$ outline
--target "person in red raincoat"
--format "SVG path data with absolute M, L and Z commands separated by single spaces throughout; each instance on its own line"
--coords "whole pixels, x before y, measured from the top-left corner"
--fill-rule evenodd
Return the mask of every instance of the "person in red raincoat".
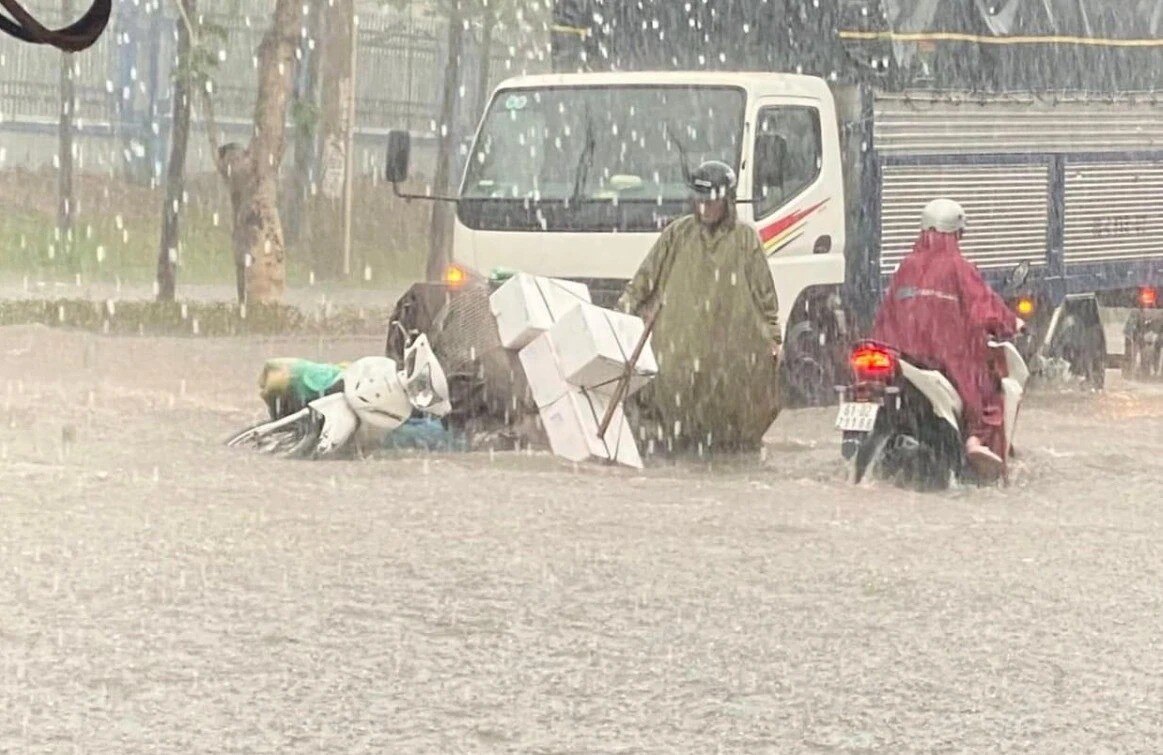
M 996 379 L 988 369 L 988 338 L 1012 338 L 1020 325 L 1017 317 L 983 279 L 978 270 L 962 256 L 959 243 L 967 222 L 962 207 L 951 199 L 936 199 L 925 208 L 922 217 L 922 229 L 911 254 L 906 257 L 895 274 L 876 317 L 871 337 L 917 360 L 942 368 L 962 397 L 967 459 L 979 474 L 994 478 L 1004 469 L 1003 458 L 1008 452 L 1004 436 L 1002 394 Z

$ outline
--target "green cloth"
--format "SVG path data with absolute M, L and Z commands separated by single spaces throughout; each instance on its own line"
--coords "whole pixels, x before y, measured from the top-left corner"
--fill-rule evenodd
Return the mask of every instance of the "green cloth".
M 619 301 L 623 310 L 644 316 L 660 305 L 651 342 L 659 365 L 659 375 L 637 397 L 641 435 L 683 448 L 701 446 L 706 449 L 739 450 L 756 448 L 779 412 L 778 378 L 771 346 L 781 340 L 777 298 L 767 259 L 754 229 L 730 219 L 712 231 L 691 215 L 667 226 Z
M 298 411 L 314 400 L 326 394 L 341 379 L 345 365 L 325 364 L 298 358 L 273 358 L 265 362 L 259 378 L 260 395 L 268 407 L 273 420 Z
M 323 395 L 342 377 L 343 368 L 334 364 L 315 363 L 304 359 L 298 359 L 292 367 L 292 386 L 299 400 L 310 401 Z

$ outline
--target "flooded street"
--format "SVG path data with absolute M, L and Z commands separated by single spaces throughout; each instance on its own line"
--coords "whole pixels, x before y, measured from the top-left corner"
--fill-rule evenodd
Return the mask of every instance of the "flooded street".
M 0 749 L 9 752 L 651 752 L 1008 749 L 1043 751 L 1151 750 L 1163 736 L 1161 507 L 1163 387 L 1123 383 L 1113 371 L 1105 395 L 1036 392 L 1023 409 L 1016 480 L 1010 488 L 927 495 L 846 484 L 830 409 L 789 412 L 771 430 L 763 461 L 653 466 L 644 473 L 561 463 L 546 454 L 404 455 L 333 464 L 280 461 L 222 447 L 226 436 L 263 416 L 255 381 L 263 358 L 284 355 L 337 359 L 380 353 L 381 340 L 112 338 L 36 327 L 0 328 Z

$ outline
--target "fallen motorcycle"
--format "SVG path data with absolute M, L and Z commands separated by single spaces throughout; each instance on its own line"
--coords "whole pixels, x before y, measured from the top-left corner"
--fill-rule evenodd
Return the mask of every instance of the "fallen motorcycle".
M 272 419 L 243 431 L 226 441 L 229 447 L 255 447 L 259 452 L 293 458 L 319 459 L 341 457 L 379 447 L 387 436 L 405 424 L 418 412 L 434 417 L 445 417 L 451 410 L 446 377 L 425 336 L 420 335 L 405 349 L 402 370 L 396 360 L 385 357 L 368 357 L 355 360 L 341 370 L 331 384 L 315 386 L 321 395 L 296 410 L 281 416 L 272 408 Z

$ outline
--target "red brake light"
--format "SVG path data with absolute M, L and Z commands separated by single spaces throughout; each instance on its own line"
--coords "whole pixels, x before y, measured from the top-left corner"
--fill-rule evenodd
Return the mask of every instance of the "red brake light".
M 1142 287 L 1139 292 L 1138 301 L 1139 305 L 1144 308 L 1154 308 L 1157 304 L 1157 289 L 1154 287 Z
M 897 367 L 896 357 L 892 352 L 882 347 L 867 345 L 856 347 L 850 358 L 850 364 L 858 381 L 885 381 L 895 374 Z

